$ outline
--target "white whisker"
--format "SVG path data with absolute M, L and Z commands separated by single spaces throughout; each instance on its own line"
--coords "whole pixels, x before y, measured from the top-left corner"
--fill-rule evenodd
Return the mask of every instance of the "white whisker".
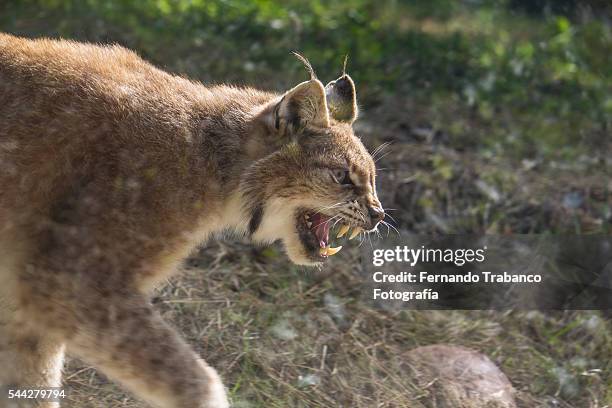
M 335 208 L 344 204 L 344 202 L 338 202 L 329 206 L 317 207 L 319 208 L 315 209 L 315 213 L 320 213 L 326 210 L 329 210 Z
M 384 220 L 380 222 L 387 228 L 387 233 L 386 237 L 388 238 L 390 233 L 390 229 L 388 223 L 385 223 Z
M 374 231 L 376 234 L 378 239 L 382 239 L 382 237 L 378 229 L 378 225 L 374 230 Z
M 393 221 L 396 223 L 397 223 L 397 221 L 394 217 L 387 213 L 386 212 L 387 211 L 385 208 L 384 212 L 385 212 L 385 216 L 387 216 Z
M 374 150 L 371 154 L 371 155 L 375 160 L 377 155 L 383 153 L 384 150 L 391 145 L 391 142 L 386 142 L 384 143 L 383 143 Z
M 367 234 L 367 237 L 372 250 L 374 249 L 373 246 L 370 234 Z
M 313 227 L 314 228 L 315 228 L 326 223 L 328 223 L 335 219 L 336 218 L 341 216 L 339 215 L 335 215 L 337 216 L 334 216 L 325 221 L 320 222 L 320 223 Z
M 389 227 L 393 229 L 398 235 L 399 236 L 401 236 L 401 234 L 398 229 L 391 224 L 383 220 L 381 223 L 389 228 Z
M 357 215 L 359 215 L 364 223 L 365 223 L 366 219 L 365 221 L 365 215 L 360 209 L 356 209 Z
M 360 241 L 358 247 L 362 247 L 361 246 L 365 240 L 365 235 L 363 234 L 359 234 L 359 239 Z
M 373 161 L 376 163 L 385 157 L 390 153 L 392 152 L 390 151 L 388 151 L 382 154 Z
M 336 217 L 339 217 L 330 228 L 330 230 L 334 228 L 336 227 L 334 226 L 336 226 L 338 222 L 342 221 L 343 219 L 341 215 L 341 214 Z

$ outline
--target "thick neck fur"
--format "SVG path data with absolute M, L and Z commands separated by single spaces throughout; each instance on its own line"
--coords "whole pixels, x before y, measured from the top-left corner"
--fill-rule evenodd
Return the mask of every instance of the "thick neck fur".
M 57 245 L 55 237 L 64 226 L 78 226 L 82 239 L 94 240 L 96 245 L 118 257 L 131 257 L 131 251 L 142 257 L 165 251 L 169 254 L 227 228 L 246 233 L 251 216 L 238 191 L 242 174 L 249 166 L 275 149 L 275 143 L 268 140 L 266 124 L 260 119 L 264 111 L 272 109 L 280 96 L 252 89 L 223 86 L 208 87 L 159 70 L 124 48 L 48 40 L 27 40 L 0 33 L 0 117 L 12 119 L 0 122 L 0 162 L 4 166 L 0 176 L 0 235 L 17 225 L 29 229 L 28 235 L 43 234 L 48 246 Z M 184 256 L 179 250 L 173 258 Z
M 224 204 L 224 210 L 219 221 L 222 229 L 233 230 L 241 234 L 248 233 L 249 225 L 255 209 L 250 208 L 240 190 L 240 185 L 245 173 L 254 163 L 275 151 L 279 145 L 270 135 L 269 124 L 262 118 L 278 103 L 279 96 L 247 88 L 238 88 L 222 86 L 208 88 L 215 102 L 215 109 L 211 111 L 209 105 L 205 106 L 196 122 L 198 129 L 202 151 L 213 170 L 206 175 L 212 178 L 219 186 Z

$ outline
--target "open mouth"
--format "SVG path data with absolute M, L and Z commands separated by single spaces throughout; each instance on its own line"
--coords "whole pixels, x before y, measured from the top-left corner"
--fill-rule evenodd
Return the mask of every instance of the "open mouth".
M 331 244 L 330 235 L 331 229 L 335 230 L 331 237 L 340 238 L 346 236 L 350 241 L 363 231 L 362 227 L 355 226 L 349 234 L 351 227 L 339 220 L 317 212 L 303 210 L 298 212 L 297 219 L 297 229 L 303 245 L 312 259 L 316 261 L 320 261 L 338 253 L 342 248 L 342 246 L 333 247 Z

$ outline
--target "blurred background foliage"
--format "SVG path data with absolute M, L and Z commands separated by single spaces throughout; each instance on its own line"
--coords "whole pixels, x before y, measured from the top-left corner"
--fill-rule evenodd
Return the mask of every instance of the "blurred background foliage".
M 350 55 L 349 71 L 357 82 L 366 117 L 371 108 L 387 102 L 398 121 L 412 114 L 402 107 L 402 98 L 408 98 L 432 111 L 427 116 L 431 126 L 445 129 L 452 141 L 460 146 L 477 147 L 490 153 L 516 156 L 573 159 L 594 148 L 598 150 L 609 140 L 612 112 L 612 40 L 610 3 L 606 0 L 575 1 L 519 0 L 464 0 L 390 1 L 352 0 L 329 2 L 321 0 L 152 0 L 136 1 L 114 0 L 4 0 L 0 6 L 0 27 L 9 32 L 26 35 L 44 35 L 126 45 L 162 67 L 205 81 L 256 84 L 281 90 L 305 78 L 304 71 L 288 51 L 298 50 L 311 59 L 321 79 L 329 80 L 337 77 L 344 54 Z M 449 112 L 457 105 L 461 112 Z

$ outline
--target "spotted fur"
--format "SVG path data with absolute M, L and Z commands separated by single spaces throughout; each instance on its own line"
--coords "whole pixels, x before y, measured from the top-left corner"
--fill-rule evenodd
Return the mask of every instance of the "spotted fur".
M 311 264 L 296 231 L 295 214 L 299 208 L 317 208 L 342 203 L 337 209 L 348 223 L 369 228 L 375 226 L 367 211 L 368 206 L 381 207 L 375 193 L 373 160 L 354 133 L 345 113 L 341 121 L 329 115 L 325 87 L 314 77 L 283 94 L 229 86 L 207 86 L 159 70 L 124 48 L 45 39 L 29 40 L 0 33 L 0 311 L 0 386 L 60 386 L 64 349 L 87 361 L 140 397 L 159 407 L 220 408 L 229 406 L 220 377 L 161 318 L 148 302 L 148 291 L 169 276 L 196 245 L 217 232 L 231 230 L 260 242 L 282 241 L 290 258 L 296 263 Z M 353 187 L 340 186 L 329 178 L 330 168 L 349 168 Z

